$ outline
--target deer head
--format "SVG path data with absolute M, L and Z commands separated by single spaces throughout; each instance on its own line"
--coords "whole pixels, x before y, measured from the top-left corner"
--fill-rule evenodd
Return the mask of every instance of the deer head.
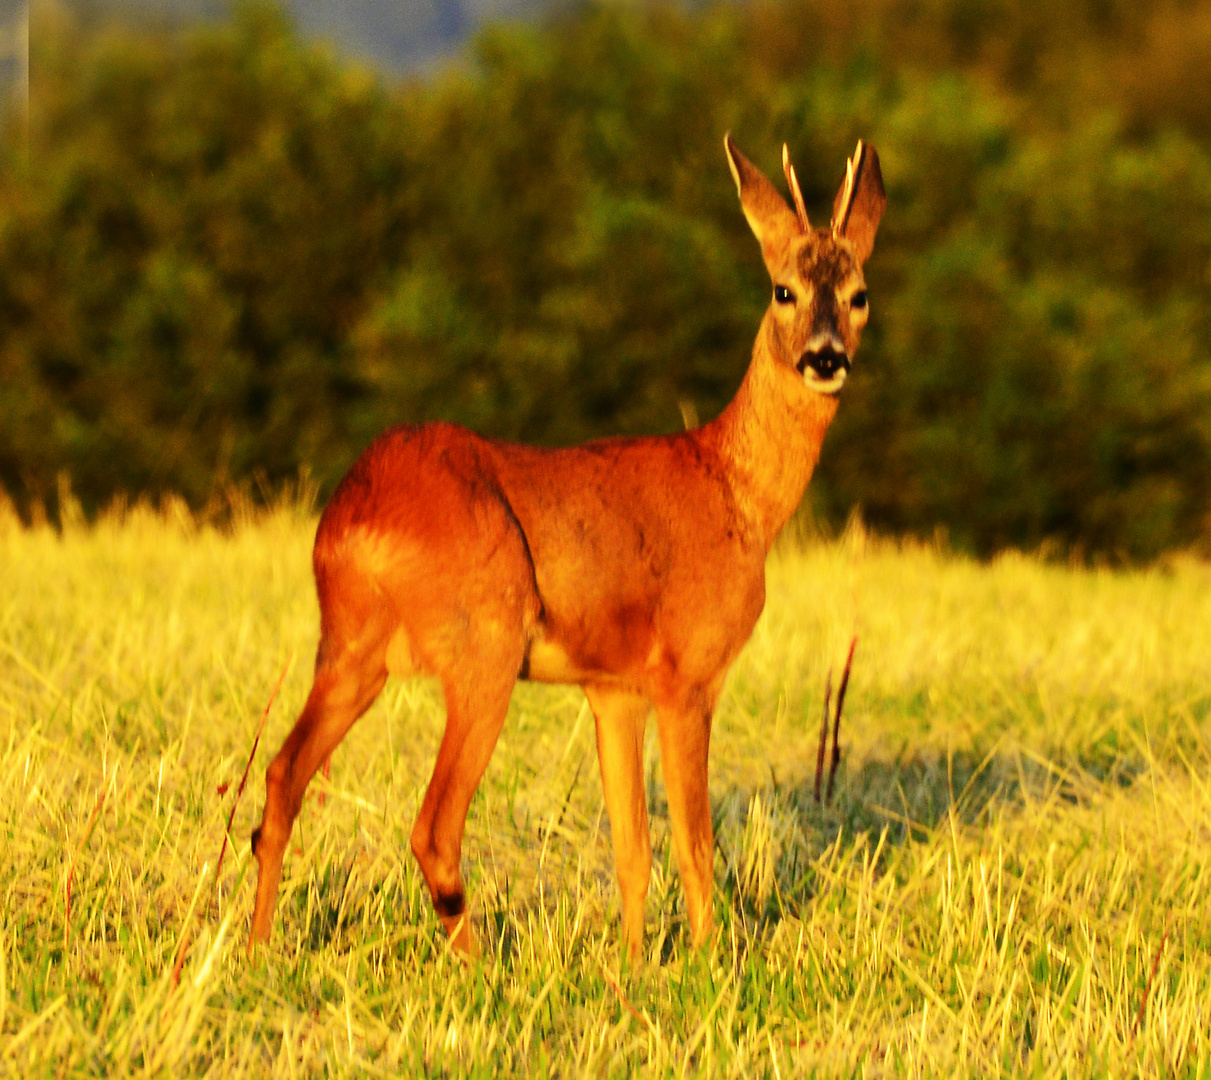
M 874 238 L 886 201 L 878 158 L 874 148 L 859 141 L 834 202 L 831 228 L 814 228 L 809 221 L 794 170 L 784 145 L 783 165 L 796 209 L 792 210 L 770 181 L 738 150 L 728 134 L 725 138 L 725 148 L 746 219 L 761 245 L 765 263 L 773 284 L 773 296 L 765 321 L 775 357 L 797 370 L 810 390 L 835 395 L 845 382 L 869 313 L 863 266 L 873 248 Z

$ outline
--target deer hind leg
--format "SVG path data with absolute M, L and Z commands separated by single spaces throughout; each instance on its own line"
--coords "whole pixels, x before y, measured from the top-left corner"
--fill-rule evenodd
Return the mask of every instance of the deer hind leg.
M 713 696 L 709 706 L 702 699 L 703 695 L 693 694 L 688 702 L 675 706 L 657 705 L 657 713 L 661 758 L 675 851 L 686 898 L 688 920 L 694 945 L 705 945 L 714 929 L 713 900 L 713 867 L 714 839 L 708 789 L 708 754 Z
M 311 691 L 300 717 L 266 772 L 266 800 L 261 824 L 253 834 L 251 846 L 260 866 L 249 948 L 250 955 L 257 943 L 269 940 L 285 850 L 307 786 L 320 764 L 325 763 L 355 721 L 364 713 L 383 688 L 387 673 L 384 658 L 386 641 L 371 633 L 337 651 L 329 640 L 323 641 Z
M 616 869 L 622 897 L 622 934 L 625 951 L 630 961 L 635 962 L 641 958 L 644 933 L 644 905 L 650 881 L 652 859 L 646 799 L 643 780 L 643 743 L 650 702 L 645 696 L 614 688 L 589 684 L 584 689 L 596 720 L 597 742 L 605 799 L 610 822 Z
M 468 955 L 475 953 L 474 938 L 468 921 L 465 891 L 460 866 L 463 834 L 469 805 L 490 759 L 506 717 L 510 696 L 526 647 L 519 622 L 514 632 L 503 632 L 498 624 L 479 619 L 473 640 L 463 640 L 458 657 L 441 676 L 448 717 L 433 772 L 411 836 L 411 846 L 430 891 L 433 904 L 455 948 Z

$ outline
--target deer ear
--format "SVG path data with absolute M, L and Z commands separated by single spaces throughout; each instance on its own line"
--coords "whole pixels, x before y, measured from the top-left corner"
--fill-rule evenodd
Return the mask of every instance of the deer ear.
M 860 263 L 864 263 L 873 250 L 875 235 L 886 204 L 886 199 L 878 156 L 874 147 L 859 141 L 853 157 L 847 163 L 846 177 L 834 201 L 832 231 L 835 237 L 848 239 L 853 245 Z
M 773 275 L 779 267 L 786 245 L 803 231 L 798 219 L 768 179 L 736 147 L 729 134 L 725 135 L 725 149 L 745 217 L 762 247 L 763 255 L 768 270 Z

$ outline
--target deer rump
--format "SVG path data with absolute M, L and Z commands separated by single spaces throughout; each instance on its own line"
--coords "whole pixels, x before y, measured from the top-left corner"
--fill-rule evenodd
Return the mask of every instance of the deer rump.
M 680 435 L 606 439 L 567 449 L 547 450 L 490 440 L 448 423 L 396 428 L 377 439 L 350 469 L 321 517 L 313 555 L 322 622 L 314 683 L 301 715 L 266 773 L 266 805 L 252 845 L 260 867 L 249 948 L 269 938 L 286 845 L 308 781 L 382 689 L 388 674 L 431 673 L 442 683 L 447 719 L 432 776 L 411 836 L 412 848 L 454 947 L 473 951 L 460 867 L 466 812 L 503 726 L 513 685 L 519 677 L 581 684 L 592 709 L 622 904 L 623 941 L 632 960 L 640 956 L 651 856 L 643 775 L 644 731 L 654 708 L 673 841 L 693 940 L 701 944 L 712 933 L 713 843 L 707 764 L 711 719 L 727 670 L 748 638 L 765 602 L 764 561 L 770 545 L 803 496 L 869 314 L 863 271 L 885 203 L 877 155 L 860 142 L 835 201 L 831 228 L 812 228 L 784 147 L 784 166 L 795 210 L 727 138 L 724 143 L 744 214 L 759 242 L 774 287 L 743 383 L 732 402 L 713 421 Z

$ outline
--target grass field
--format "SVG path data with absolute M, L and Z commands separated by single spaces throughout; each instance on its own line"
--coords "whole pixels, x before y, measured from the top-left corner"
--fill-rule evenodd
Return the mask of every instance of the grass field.
M 470 815 L 465 869 L 486 955 L 468 965 L 449 954 L 406 844 L 443 722 L 435 685 L 392 683 L 337 753 L 326 800 L 308 797 L 287 859 L 273 947 L 251 964 L 244 955 L 254 870 L 246 841 L 262 806 L 264 767 L 303 703 L 317 629 L 308 558 L 313 519 L 288 505 L 217 532 L 176 513 L 133 512 L 58 535 L 0 518 L 0 1066 L 13 1077 L 105 1075 L 479 1075 L 1211 1076 L 1211 567 L 1188 560 L 1141 572 L 1077 571 L 1011 555 L 984 566 L 928 549 L 869 542 L 857 529 L 833 543 L 784 547 L 771 558 L 768 610 L 732 674 L 715 722 L 711 794 L 717 821 L 716 942 L 705 954 L 688 948 L 653 735 L 648 746 L 655 851 L 645 965 L 620 970 L 616 900 L 591 720 L 577 688 L 519 686 L 508 725 Z M 845 755 L 832 808 L 817 807 L 811 793 L 823 685 L 856 631 L 860 637 L 842 733 Z M 216 861 L 256 726 L 280 671 L 289 664 L 216 878 Z

